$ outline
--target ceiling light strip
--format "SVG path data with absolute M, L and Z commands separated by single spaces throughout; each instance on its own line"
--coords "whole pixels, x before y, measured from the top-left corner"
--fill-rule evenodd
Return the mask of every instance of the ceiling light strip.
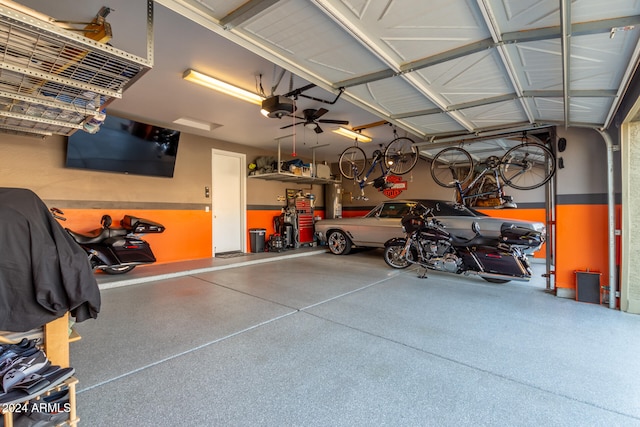
M 362 134 L 358 132 L 355 132 L 341 126 L 336 129 L 332 131 L 335 133 L 363 143 L 371 142 L 372 138 Z
M 200 85 L 210 89 L 215 90 L 242 100 L 253 103 L 260 106 L 265 98 L 257 94 L 238 87 L 222 81 L 215 78 L 191 69 L 187 69 L 183 75 L 183 79 Z

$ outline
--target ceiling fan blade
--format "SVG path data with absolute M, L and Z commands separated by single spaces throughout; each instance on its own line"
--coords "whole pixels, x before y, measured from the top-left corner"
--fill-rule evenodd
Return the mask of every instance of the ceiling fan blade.
M 318 122 L 323 123 L 342 124 L 348 124 L 349 122 L 350 121 L 342 120 L 324 119 L 320 119 L 322 120 L 318 120 Z
M 319 134 L 323 132 L 322 128 L 318 125 L 317 125 L 314 130 L 316 134 Z
M 314 120 L 318 120 L 317 119 L 322 116 L 328 112 L 328 110 L 324 108 L 319 108 L 321 109 L 316 110 L 314 114 L 310 117 Z
M 296 123 L 287 125 L 280 128 L 280 129 L 284 129 L 295 126 L 296 125 L 304 123 L 305 122 L 298 122 Z

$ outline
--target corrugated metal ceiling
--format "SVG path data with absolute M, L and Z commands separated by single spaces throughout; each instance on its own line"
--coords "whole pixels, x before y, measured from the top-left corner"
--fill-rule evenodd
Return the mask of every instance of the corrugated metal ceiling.
M 158 0 L 161 4 L 190 18 L 317 85 L 335 91 L 345 87 L 344 98 L 424 140 L 436 140 L 454 135 L 477 134 L 498 129 L 523 129 L 549 125 L 608 127 L 638 62 L 640 29 L 640 4 L 634 0 L 476 0 L 279 0 L 253 1 L 209 0 Z

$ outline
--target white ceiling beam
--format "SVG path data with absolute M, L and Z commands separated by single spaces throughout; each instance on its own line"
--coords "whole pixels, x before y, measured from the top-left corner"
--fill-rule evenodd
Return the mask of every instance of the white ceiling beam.
M 534 123 L 535 121 L 533 114 L 528 105 L 525 101 L 522 94 L 522 86 L 518 80 L 514 65 L 503 42 L 501 31 L 490 4 L 487 0 L 478 0 L 477 2 L 488 29 L 496 46 L 505 71 L 520 102 L 521 107 L 530 123 Z
M 220 19 L 220 23 L 227 31 L 243 23 L 267 9 L 280 1 L 278 0 L 250 0 L 230 13 L 226 16 Z

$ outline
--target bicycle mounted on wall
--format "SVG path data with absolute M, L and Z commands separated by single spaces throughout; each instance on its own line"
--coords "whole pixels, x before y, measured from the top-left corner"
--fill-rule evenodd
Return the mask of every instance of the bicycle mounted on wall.
M 418 150 L 414 145 L 414 141 L 407 137 L 398 137 L 394 128 L 394 139 L 384 148 L 384 152 L 380 150 L 375 150 L 369 168 L 367 156 L 364 151 L 356 144 L 344 150 L 339 157 L 339 167 L 341 175 L 347 179 L 353 180 L 360 189 L 360 195 L 355 199 L 362 200 L 368 200 L 364 193 L 365 186 L 372 185 L 380 191 L 392 186 L 387 179 L 391 174 L 398 175 L 403 175 L 411 171 L 417 163 L 418 157 Z M 370 175 L 379 167 L 380 175 L 370 180 Z
M 509 149 L 502 157 L 491 156 L 481 161 L 475 161 L 468 151 L 460 147 L 449 147 L 442 150 L 435 155 L 431 164 L 431 175 L 435 182 L 442 187 L 455 188 L 458 202 L 470 207 L 477 206 L 479 201 L 491 196 L 496 202 L 492 206 L 505 207 L 516 207 L 512 199 L 504 194 L 504 186 L 522 190 L 529 190 L 537 188 L 548 182 L 555 172 L 556 168 L 555 157 L 549 149 L 540 144 L 527 142 L 524 136 L 522 143 Z

